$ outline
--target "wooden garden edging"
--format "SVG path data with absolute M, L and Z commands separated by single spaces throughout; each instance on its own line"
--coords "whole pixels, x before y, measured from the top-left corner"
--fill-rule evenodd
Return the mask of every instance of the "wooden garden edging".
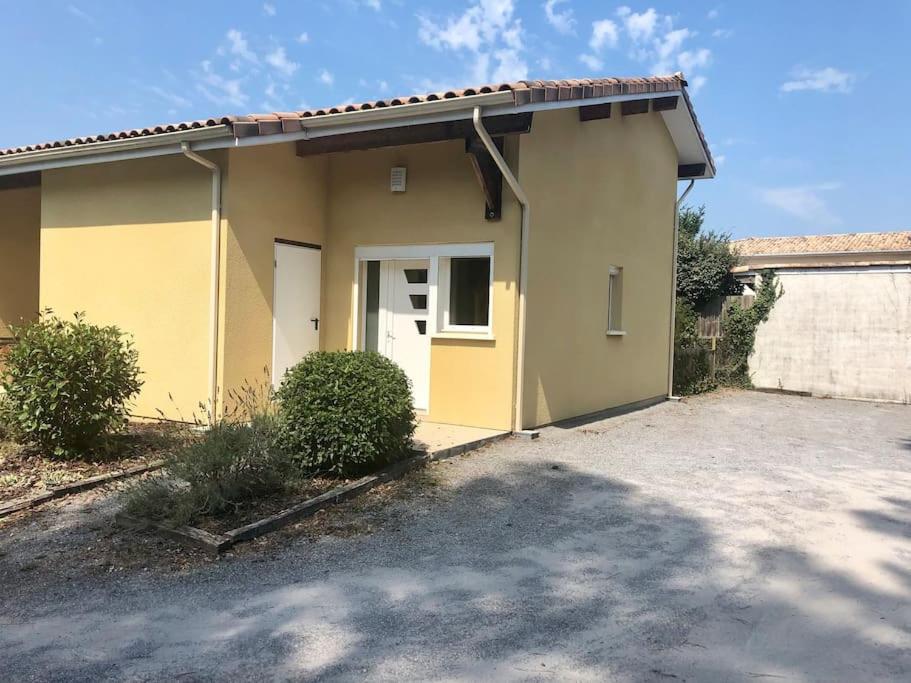
M 66 484 L 50 488 L 43 493 L 28 498 L 16 500 L 0 505 L 0 518 L 4 517 L 16 512 L 34 507 L 49 500 L 59 498 L 94 488 L 121 479 L 162 468 L 164 460 L 158 460 L 123 470 L 119 470 L 79 480 Z
M 412 470 L 423 466 L 433 460 L 443 459 L 470 451 L 497 440 L 507 437 L 510 433 L 503 433 L 434 452 L 417 452 L 414 456 L 393 465 L 376 474 L 363 477 L 353 482 L 336 487 L 324 493 L 269 516 L 221 534 L 214 534 L 192 526 L 172 527 L 120 513 L 115 516 L 115 521 L 125 528 L 150 530 L 189 546 L 201 548 L 211 555 L 216 556 L 237 543 L 255 538 L 282 528 L 332 505 L 351 499 L 368 491 L 377 485 L 397 479 Z

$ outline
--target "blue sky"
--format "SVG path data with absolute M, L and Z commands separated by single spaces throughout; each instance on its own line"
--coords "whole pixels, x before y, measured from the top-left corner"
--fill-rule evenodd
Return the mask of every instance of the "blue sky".
M 299 109 L 501 80 L 665 73 L 683 69 L 691 83 L 694 104 L 720 166 L 716 180 L 698 182 L 691 201 L 706 204 L 708 226 L 742 236 L 910 229 L 911 91 L 909 87 L 911 2 L 902 0 L 867 3 L 793 1 L 612 3 L 577 0 L 457 0 L 361 0 L 209 2 L 160 0 L 140 3 L 87 0 L 28 3 L 0 0 L 3 21 L 0 147 L 222 114 Z

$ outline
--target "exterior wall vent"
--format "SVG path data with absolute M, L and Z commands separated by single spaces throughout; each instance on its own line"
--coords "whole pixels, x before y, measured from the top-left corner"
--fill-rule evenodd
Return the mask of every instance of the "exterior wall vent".
M 406 192 L 406 185 L 407 171 L 406 167 L 392 167 L 390 177 L 390 188 L 392 192 Z

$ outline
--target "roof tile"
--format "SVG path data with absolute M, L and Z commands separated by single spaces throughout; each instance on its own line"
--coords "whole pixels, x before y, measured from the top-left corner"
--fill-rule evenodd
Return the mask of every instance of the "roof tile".
M 735 240 L 731 243 L 742 256 L 755 256 L 795 254 L 851 253 L 897 251 L 911 251 L 911 231 L 896 231 L 898 232 L 858 233 L 780 237 L 757 237 Z
M 0 150 L 0 157 L 75 145 L 86 145 L 121 139 L 150 136 L 208 127 L 229 126 L 234 136 L 241 137 L 299 131 L 304 127 L 303 120 L 346 112 L 364 111 L 492 93 L 511 91 L 516 107 L 532 103 L 588 99 L 611 95 L 630 94 L 642 94 L 680 90 L 691 112 L 707 156 L 711 161 L 711 155 L 687 94 L 683 74 L 637 78 L 608 78 L 553 80 L 528 80 L 509 83 L 492 84 L 405 97 L 399 97 L 333 107 L 291 112 L 225 116 L 145 127 L 86 137 L 80 137 Z

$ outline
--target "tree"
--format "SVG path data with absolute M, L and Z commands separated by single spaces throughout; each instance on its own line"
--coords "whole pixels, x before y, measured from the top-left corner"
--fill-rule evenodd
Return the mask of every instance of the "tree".
M 680 211 L 679 215 L 677 296 L 686 301 L 697 310 L 716 297 L 742 293 L 742 286 L 736 280 L 731 271 L 738 263 L 738 256 L 730 245 L 730 234 L 703 229 L 705 207 L 701 206 L 697 208 L 683 207 Z

